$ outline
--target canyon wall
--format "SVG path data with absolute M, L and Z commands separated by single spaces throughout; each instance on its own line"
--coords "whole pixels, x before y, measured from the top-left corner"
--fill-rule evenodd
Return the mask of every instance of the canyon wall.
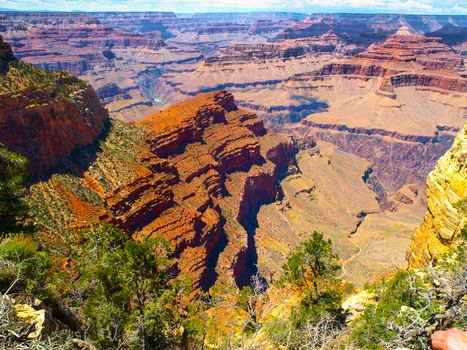
M 427 182 L 426 199 L 428 210 L 421 225 L 415 233 L 407 252 L 407 257 L 411 267 L 418 268 L 427 266 L 431 260 L 440 258 L 460 237 L 462 231 L 466 228 L 467 220 L 467 122 L 456 138 L 452 147 L 438 162 L 435 169 L 428 175 Z
M 11 50 L 6 49 L 0 60 L 6 64 L 5 72 L 0 73 L 0 141 L 10 149 L 26 156 L 30 161 L 30 169 L 33 176 L 59 163 L 60 159 L 69 155 L 74 149 L 94 142 L 97 136 L 103 132 L 105 121 L 108 117 L 107 111 L 101 107 L 99 100 L 94 90 L 88 85 L 71 74 L 63 72 L 45 72 L 39 69 L 15 60 L 11 54 Z
M 11 47 L 11 46 L 4 42 L 3 38 L 0 35 L 0 72 L 5 69 L 7 68 L 7 66 L 8 62 L 14 59 L 13 53 Z
M 321 124 L 304 119 L 303 124 L 310 128 L 306 135 L 316 139 L 333 143 L 343 150 L 369 160 L 373 163 L 372 168 L 387 192 L 395 192 L 407 183 L 422 184 L 428 172 L 432 169 L 433 165 L 446 151 L 453 140 L 453 136 L 449 133 L 439 132 L 435 136 L 406 135 L 381 129 L 361 128 L 352 128 L 345 125 Z

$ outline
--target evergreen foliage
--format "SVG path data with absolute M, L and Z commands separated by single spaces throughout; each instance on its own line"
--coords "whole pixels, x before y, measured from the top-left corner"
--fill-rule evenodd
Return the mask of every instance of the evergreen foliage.
M 17 223 L 20 218 L 26 214 L 26 206 L 22 199 L 26 192 L 24 183 L 28 178 L 28 164 L 27 159 L 15 153 L 10 151 L 0 143 L 0 233 L 8 231 L 15 231 L 19 228 Z

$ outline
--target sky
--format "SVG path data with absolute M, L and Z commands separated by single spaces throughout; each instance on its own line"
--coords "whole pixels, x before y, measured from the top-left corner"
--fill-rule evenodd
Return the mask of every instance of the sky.
M 171 11 L 177 13 L 210 12 L 235 12 L 258 11 L 280 11 L 309 13 L 320 12 L 380 13 L 445 14 L 467 15 L 467 0 L 216 0 L 80 0 L 1 0 L 0 8 L 18 10 L 75 11 Z

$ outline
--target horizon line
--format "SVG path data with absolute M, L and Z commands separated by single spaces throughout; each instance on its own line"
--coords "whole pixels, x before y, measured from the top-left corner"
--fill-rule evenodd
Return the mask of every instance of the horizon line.
M 24 10 L 5 8 L 0 8 L 0 12 L 15 12 L 38 13 L 67 13 L 71 14 L 76 13 L 147 13 L 163 13 L 179 15 L 210 14 L 249 14 L 260 13 L 299 14 L 308 15 L 329 14 L 352 15 L 403 15 L 426 16 L 467 16 L 467 14 L 454 14 L 442 13 L 438 14 L 430 13 L 396 12 L 380 12 L 336 11 L 307 12 L 293 11 L 277 11 L 271 10 L 267 11 L 261 10 L 235 11 L 217 11 L 195 12 L 183 12 L 167 11 L 145 10 L 134 11 L 114 10 L 89 11 L 81 10 L 73 10 L 67 11 L 40 9 L 28 9 Z

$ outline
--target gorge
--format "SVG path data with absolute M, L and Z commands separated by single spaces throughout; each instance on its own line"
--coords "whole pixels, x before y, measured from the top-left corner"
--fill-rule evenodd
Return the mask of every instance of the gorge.
M 171 265 L 168 269 L 171 280 L 186 281 L 190 292 L 181 305 L 210 298 L 223 288 L 246 291 L 258 279 L 273 292 L 281 280 L 287 260 L 317 231 L 331 241 L 341 267 L 337 276 L 357 290 L 407 268 L 422 269 L 462 243 L 466 223 L 465 202 L 467 196 L 466 141 L 467 76 L 465 70 L 467 16 L 266 13 L 210 14 L 176 14 L 169 12 L 4 12 L 0 12 L 0 147 L 27 158 L 30 176 L 21 195 L 29 205 L 23 222 L 39 242 L 60 252 L 54 264 L 74 276 L 74 257 L 65 255 L 74 236 L 94 225 L 107 224 L 122 231 L 130 241 L 143 242 L 160 239 L 167 243 Z M 297 294 L 291 293 L 278 313 L 287 311 Z

